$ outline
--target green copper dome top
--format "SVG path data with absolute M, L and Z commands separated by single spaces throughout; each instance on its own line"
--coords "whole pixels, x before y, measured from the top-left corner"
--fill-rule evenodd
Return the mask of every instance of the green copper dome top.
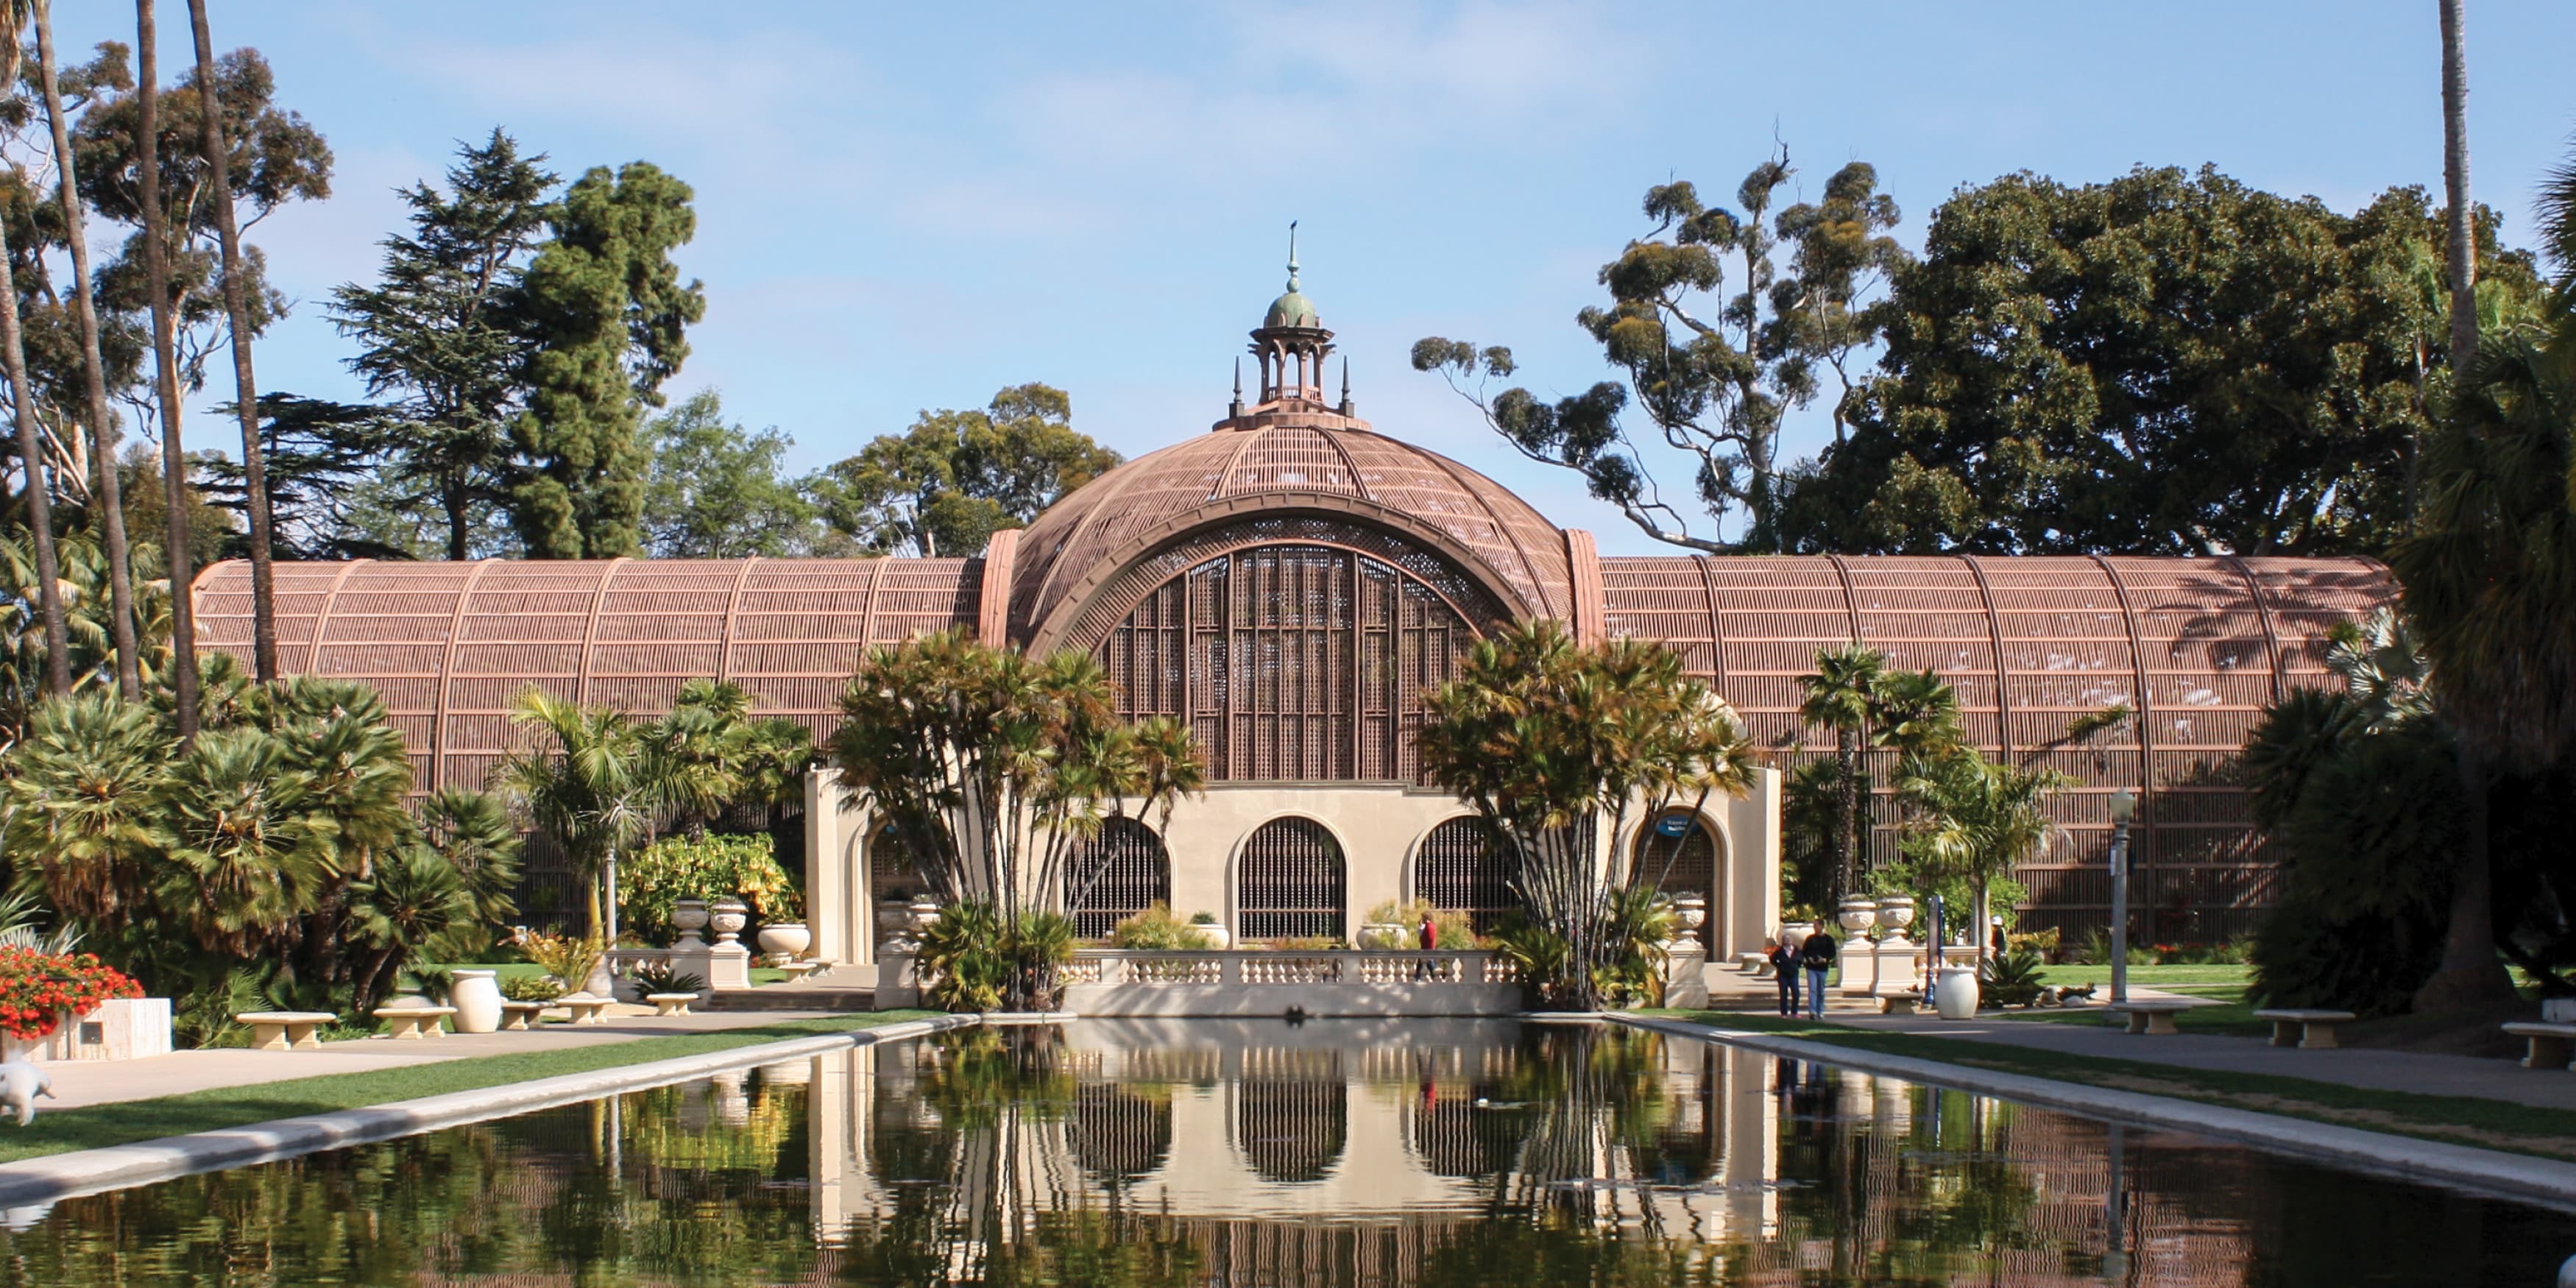
M 1304 328 L 1320 328 L 1319 317 L 1311 301 L 1301 293 L 1299 278 L 1299 268 L 1295 247 L 1295 221 L 1290 226 L 1290 252 L 1287 266 L 1288 276 L 1285 292 L 1270 305 L 1263 324 L 1265 328 L 1287 327 Z

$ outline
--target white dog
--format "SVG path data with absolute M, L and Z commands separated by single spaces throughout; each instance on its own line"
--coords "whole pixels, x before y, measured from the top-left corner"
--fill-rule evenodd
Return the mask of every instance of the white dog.
M 38 1097 L 52 1097 L 50 1074 L 37 1066 L 18 1057 L 0 1062 L 0 1106 L 14 1110 L 20 1127 L 31 1124 L 36 1112 L 35 1101 Z

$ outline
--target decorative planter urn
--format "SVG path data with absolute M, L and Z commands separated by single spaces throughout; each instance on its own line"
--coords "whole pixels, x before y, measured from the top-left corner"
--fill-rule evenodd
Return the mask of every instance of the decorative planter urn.
M 914 951 L 915 944 L 911 936 L 911 914 L 908 899 L 887 899 L 877 902 L 875 917 L 878 946 L 881 952 L 908 953 Z
M 1360 947 L 1383 950 L 1401 950 L 1414 946 L 1408 928 L 1400 923 L 1373 923 L 1363 924 L 1358 942 Z
M 1809 923 L 1784 923 L 1776 930 L 1775 941 L 1794 951 L 1800 947 L 1810 931 Z
M 1897 895 L 1881 898 L 1878 902 L 1876 921 L 1878 925 L 1894 933 L 1900 938 L 1915 919 L 1915 900 L 1910 896 Z
M 679 932 L 678 946 L 696 946 L 703 942 L 700 933 L 709 923 L 710 917 L 707 901 L 695 899 L 684 899 L 674 902 L 673 923 Z
M 928 930 L 937 919 L 941 911 L 940 904 L 926 896 L 913 900 L 906 908 L 913 936 L 917 937 Z
M 757 941 L 763 953 L 791 959 L 802 956 L 811 945 L 812 939 L 810 929 L 801 922 L 783 922 L 763 926 L 757 933 Z
M 1688 895 L 1673 900 L 1679 925 L 1685 938 L 1696 932 L 1705 924 L 1707 915 L 1707 901 L 1702 896 Z
M 1934 991 L 1935 1008 L 1940 1018 L 1947 1020 L 1969 1020 L 1976 1016 L 1979 990 L 1974 972 L 1965 968 L 1945 967 L 1940 972 Z
M 712 903 L 710 922 L 717 934 L 717 945 L 727 947 L 736 946 L 740 934 L 748 926 L 748 907 L 738 900 L 726 899 Z
M 1875 900 L 1857 897 L 1844 899 L 1838 914 L 1838 922 L 1849 936 L 1858 936 L 1870 929 L 1876 923 L 1878 906 Z
M 1210 950 L 1225 950 L 1231 945 L 1231 935 L 1224 926 L 1213 923 L 1192 923 L 1190 928 L 1202 939 Z
M 449 1001 L 456 1011 L 452 1021 L 457 1032 L 467 1034 L 485 1034 L 497 1032 L 501 1022 L 503 997 L 498 987 L 495 971 L 462 969 L 453 972 Z

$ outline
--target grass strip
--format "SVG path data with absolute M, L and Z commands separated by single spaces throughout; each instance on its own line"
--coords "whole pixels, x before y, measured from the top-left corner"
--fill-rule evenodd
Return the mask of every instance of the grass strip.
M 1823 1044 L 2141 1093 L 2563 1161 L 2576 1161 L 2576 1112 L 2476 1097 L 2379 1090 L 2307 1079 L 2191 1068 L 2151 1062 L 2053 1052 L 1999 1043 L 1860 1029 L 1834 1024 L 1737 1012 L 1661 1010 L 1648 1013 L 1711 1026 L 1799 1038 Z
M 393 1102 L 722 1051 L 759 1044 L 859 1030 L 935 1014 L 922 1011 L 889 1011 L 827 1018 L 780 1020 L 748 1027 L 452 1060 L 212 1089 L 164 1097 L 41 1112 L 33 1125 L 0 1138 L 0 1163 Z

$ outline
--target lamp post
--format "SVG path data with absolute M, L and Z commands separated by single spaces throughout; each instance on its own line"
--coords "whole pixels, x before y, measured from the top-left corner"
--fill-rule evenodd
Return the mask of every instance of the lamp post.
M 2110 807 L 2114 829 L 2109 858 L 2112 895 L 2112 914 L 2111 1004 L 2127 1003 L 2126 978 L 2128 943 L 2128 921 L 2129 829 L 2136 812 L 2137 796 L 2130 788 L 2123 787 L 2111 794 Z

